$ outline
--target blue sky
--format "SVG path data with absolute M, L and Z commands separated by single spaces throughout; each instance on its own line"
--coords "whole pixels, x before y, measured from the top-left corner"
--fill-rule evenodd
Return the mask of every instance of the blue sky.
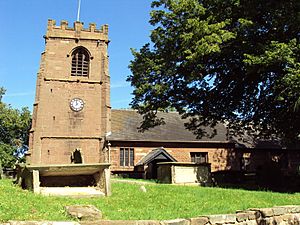
M 43 51 L 45 46 L 43 36 L 46 32 L 47 22 L 48 19 L 54 19 L 59 25 L 61 20 L 67 20 L 71 27 L 76 19 L 78 0 L 0 0 L 0 27 L 1 31 L 0 40 L 0 86 L 3 86 L 7 91 L 2 100 L 15 108 L 28 107 L 32 110 L 32 105 L 34 101 L 36 77 L 39 68 L 40 56 Z M 132 97 L 130 84 L 126 82 L 126 78 L 130 73 L 128 67 L 129 63 L 132 58 L 130 48 L 140 49 L 145 43 L 149 42 L 149 37 L 152 27 L 148 24 L 151 0 L 81 0 L 81 4 L 80 21 L 84 22 L 86 28 L 90 22 L 95 22 L 98 28 L 104 24 L 109 24 L 109 36 L 111 41 L 109 46 L 111 85 L 111 104 L 113 108 L 129 108 L 129 103 Z

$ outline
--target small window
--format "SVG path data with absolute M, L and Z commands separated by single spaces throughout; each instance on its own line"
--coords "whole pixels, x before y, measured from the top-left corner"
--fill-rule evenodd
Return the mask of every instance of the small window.
M 241 158 L 241 162 L 240 163 L 242 172 L 243 171 L 247 171 L 249 170 L 249 166 L 251 162 L 251 154 L 250 152 L 247 152 L 243 153 L 243 154 Z
M 72 53 L 72 62 L 71 75 L 74 76 L 88 76 L 89 74 L 89 69 L 90 59 L 89 54 L 85 48 L 79 47 Z
M 208 161 L 208 153 L 206 152 L 192 152 L 190 153 L 191 161 L 191 162 L 198 163 L 207 163 Z
M 122 167 L 129 166 L 134 166 L 134 149 L 132 148 L 120 148 L 120 166 L 124 166 Z

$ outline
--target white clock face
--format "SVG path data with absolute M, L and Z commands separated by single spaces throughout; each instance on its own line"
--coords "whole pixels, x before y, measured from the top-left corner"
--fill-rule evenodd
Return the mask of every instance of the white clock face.
M 84 101 L 82 99 L 78 98 L 73 98 L 75 99 L 72 99 L 70 103 L 70 107 L 73 111 L 77 112 L 82 110 L 84 106 Z

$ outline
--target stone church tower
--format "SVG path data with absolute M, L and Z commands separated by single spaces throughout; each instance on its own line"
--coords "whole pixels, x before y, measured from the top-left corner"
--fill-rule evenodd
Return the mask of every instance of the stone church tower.
M 30 135 L 29 151 L 27 155 L 27 165 L 34 165 L 70 164 L 79 163 L 87 164 L 108 162 L 108 151 L 106 147 L 105 138 L 106 134 L 110 131 L 110 79 L 108 69 L 108 57 L 107 50 L 109 41 L 108 38 L 108 25 L 103 25 L 101 29 L 97 29 L 94 23 L 89 24 L 89 28 L 84 28 L 82 22 L 75 22 L 73 28 L 68 27 L 68 21 L 62 21 L 58 27 L 54 20 L 49 20 L 46 35 L 44 36 L 46 45 L 45 50 L 42 54 L 40 68 L 38 74 L 32 124 Z

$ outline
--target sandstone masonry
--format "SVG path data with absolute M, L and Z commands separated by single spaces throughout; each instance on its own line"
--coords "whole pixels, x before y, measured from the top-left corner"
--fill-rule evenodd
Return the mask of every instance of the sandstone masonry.
M 68 21 L 61 21 L 60 25 L 56 25 L 55 20 L 49 20 L 46 35 L 44 36 L 46 45 L 45 50 L 42 54 L 37 80 L 36 94 L 35 99 L 32 122 L 32 128 L 30 134 L 29 151 L 27 155 L 27 163 L 32 165 L 57 164 L 70 164 L 76 162 L 76 156 L 73 155 L 75 151 L 80 152 L 80 158 L 77 163 L 91 163 L 108 162 L 107 152 L 104 147 L 105 138 L 105 134 L 110 131 L 110 78 L 108 68 L 108 55 L 107 50 L 109 41 L 108 36 L 108 26 L 104 25 L 98 30 L 95 23 L 90 23 L 88 28 L 84 28 L 83 23 L 78 21 L 74 23 L 73 27 L 68 27 Z
M 300 225 L 300 205 L 293 205 L 289 206 L 279 206 L 271 208 L 250 208 L 252 209 L 238 211 L 234 214 L 213 215 L 203 216 L 187 219 L 179 219 L 158 221 L 154 220 L 132 220 L 128 221 L 124 220 L 105 220 L 93 221 L 71 222 L 62 222 L 40 221 L 10 221 L 6 223 L 0 224 L 1 225 L 220 225 L 224 224 L 245 225 Z

